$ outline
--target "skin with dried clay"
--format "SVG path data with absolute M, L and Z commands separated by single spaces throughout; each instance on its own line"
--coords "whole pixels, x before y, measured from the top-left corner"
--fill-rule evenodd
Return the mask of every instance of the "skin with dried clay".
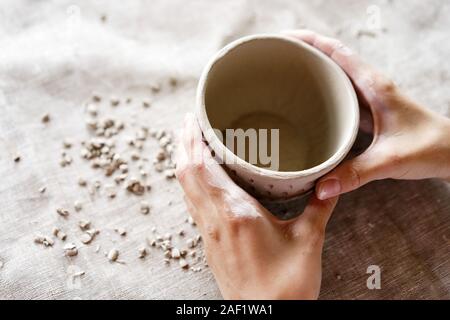
M 177 157 L 177 177 L 185 193 L 185 199 L 189 212 L 197 224 L 204 240 L 206 256 L 224 299 L 315 299 L 319 296 L 321 281 L 321 260 L 326 226 L 340 194 L 354 190 L 371 181 L 388 178 L 405 179 L 450 178 L 450 120 L 431 112 L 406 98 L 393 83 L 364 63 L 348 48 L 339 41 L 321 36 L 310 31 L 288 31 L 289 35 L 316 47 L 336 61 L 351 78 L 359 94 L 361 113 L 370 116 L 361 122 L 363 130 L 374 132 L 374 141 L 366 152 L 354 159 L 346 161 L 320 180 L 316 187 L 316 195 L 311 197 L 309 204 L 300 216 L 290 221 L 279 221 L 256 200 L 236 185 L 212 156 L 202 137 L 196 118 L 191 114 L 187 115 Z

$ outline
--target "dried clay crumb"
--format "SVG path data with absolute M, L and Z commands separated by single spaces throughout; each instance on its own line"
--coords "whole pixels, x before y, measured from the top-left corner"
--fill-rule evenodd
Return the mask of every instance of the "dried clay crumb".
M 81 222 L 80 220 L 78 224 L 80 228 L 80 229 L 84 231 L 89 229 L 91 224 L 92 223 L 88 220 L 81 220 Z
M 138 181 L 134 179 L 131 179 L 128 184 L 126 188 L 128 192 L 132 193 L 139 196 L 143 195 L 145 191 L 145 187 Z
M 112 249 L 108 252 L 107 256 L 108 260 L 112 262 L 114 262 L 118 259 L 119 255 L 119 251 L 116 249 Z
M 139 258 L 142 259 L 146 257 L 148 253 L 146 248 L 144 247 L 142 247 L 138 249 L 139 254 Z
M 169 84 L 173 87 L 177 86 L 178 82 L 178 80 L 174 77 L 170 77 L 169 82 Z
M 85 275 L 85 271 L 80 271 L 75 273 L 74 272 L 73 277 L 79 277 Z
M 87 186 L 87 181 L 85 179 L 81 178 L 79 178 L 78 181 L 78 185 L 83 187 Z
M 85 233 L 80 237 L 80 241 L 85 244 L 88 244 L 92 242 L 93 238 L 93 236 L 91 234 Z
M 148 202 L 144 201 L 143 200 L 140 204 L 140 212 L 145 215 L 149 214 L 150 212 L 151 207 L 150 206 Z
M 56 211 L 60 216 L 64 217 L 68 217 L 69 215 L 69 211 L 63 208 L 57 208 Z
M 112 106 L 118 106 L 120 104 L 120 100 L 119 99 L 115 97 L 111 97 L 110 102 Z
M 181 257 L 181 253 L 180 253 L 179 249 L 175 248 L 173 248 L 171 252 L 171 257 L 174 259 L 179 259 Z
M 52 233 L 54 236 L 63 241 L 65 241 L 67 237 L 66 233 L 65 233 L 58 228 L 54 227 Z
M 149 239 L 147 238 L 146 240 L 149 246 L 154 247 L 156 246 L 156 240 L 154 239 Z
M 149 108 L 150 106 L 151 105 L 149 100 L 144 100 L 143 99 L 142 104 L 144 108 Z
M 184 269 L 187 269 L 189 266 L 188 262 L 184 259 L 180 259 L 179 262 L 180 267 Z
M 60 165 L 61 167 L 65 167 L 71 165 L 73 161 L 72 157 L 71 157 L 64 152 L 61 155 Z
M 196 224 L 192 217 L 189 216 L 186 220 L 186 222 L 187 222 L 193 226 L 197 225 Z
M 98 107 L 95 105 L 89 104 L 88 106 L 87 104 L 86 110 L 92 117 L 96 117 L 98 114 Z
M 66 245 L 65 245 L 63 249 L 64 249 L 65 253 L 66 256 L 71 257 L 76 256 L 78 254 L 78 250 L 75 244 L 74 243 L 70 243 Z
M 98 230 L 88 230 L 81 236 L 80 241 L 85 244 L 89 244 L 94 240 L 95 236 L 99 234 L 101 232 Z
M 100 95 L 96 94 L 95 93 L 92 97 L 92 100 L 95 102 L 101 102 L 101 98 Z
M 121 236 L 123 237 L 126 236 L 127 232 L 124 228 L 118 227 L 120 228 L 116 228 L 114 229 L 115 231 L 116 232 Z
M 72 147 L 73 143 L 70 141 L 72 140 L 66 139 L 63 142 L 63 147 L 66 149 L 70 149 Z
M 153 84 L 150 86 L 151 90 L 153 93 L 157 93 L 161 91 L 161 85 L 158 83 L 154 83 L 156 84 Z
M 176 177 L 175 170 L 173 169 L 166 169 L 168 170 L 164 170 L 164 174 L 167 179 L 172 179 Z
M 75 201 L 74 204 L 74 209 L 78 212 L 82 210 L 82 203 L 79 201 Z
M 131 160 L 136 161 L 138 161 L 140 159 L 140 155 L 137 153 L 132 153 L 131 156 Z
M 41 121 L 43 123 L 49 123 L 51 119 L 49 114 L 46 114 L 42 116 Z
M 47 247 L 50 247 L 54 245 L 54 241 L 49 237 L 41 235 L 39 235 L 34 238 L 34 242 L 38 244 L 41 244 Z

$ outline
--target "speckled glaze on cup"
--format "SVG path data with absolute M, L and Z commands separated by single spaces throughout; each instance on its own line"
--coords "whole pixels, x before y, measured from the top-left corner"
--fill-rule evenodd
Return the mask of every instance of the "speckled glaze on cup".
M 359 113 L 357 97 L 351 82 L 341 68 L 323 53 L 305 43 L 280 35 L 262 34 L 241 38 L 229 44 L 219 51 L 206 66 L 198 84 L 196 112 L 202 132 L 211 132 L 212 128 L 218 129 L 233 128 L 229 125 L 240 117 L 259 111 L 283 118 L 304 131 L 309 150 L 305 156 L 318 150 L 319 155 L 309 162 L 312 166 L 296 171 L 273 171 L 253 165 L 238 157 L 222 143 L 216 135 L 208 135 L 207 139 L 210 146 L 216 153 L 234 161 L 225 164 L 228 172 L 236 182 L 257 198 L 278 200 L 294 198 L 306 193 L 312 189 L 316 180 L 332 170 L 342 161 L 350 150 L 355 140 L 359 124 Z

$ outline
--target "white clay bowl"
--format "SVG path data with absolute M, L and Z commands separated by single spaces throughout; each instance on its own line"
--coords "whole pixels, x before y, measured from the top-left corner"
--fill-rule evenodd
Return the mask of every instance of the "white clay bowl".
M 198 87 L 196 111 L 200 126 L 210 146 L 221 161 L 226 157 L 225 166 L 234 180 L 245 189 L 258 198 L 277 199 L 288 199 L 304 194 L 312 189 L 316 180 L 332 170 L 342 161 L 350 150 L 355 140 L 359 125 L 359 113 L 357 96 L 351 82 L 341 68 L 326 55 L 305 43 L 284 36 L 263 34 L 245 37 L 231 43 L 219 51 L 206 66 L 201 76 Z M 262 113 L 270 119 L 279 119 L 281 128 L 280 137 L 284 130 L 295 134 L 297 138 L 281 139 L 280 148 L 280 169 L 276 171 L 252 164 L 237 156 L 223 144 L 217 135 L 211 133 L 213 128 L 223 130 L 230 128 L 234 129 L 251 115 Z

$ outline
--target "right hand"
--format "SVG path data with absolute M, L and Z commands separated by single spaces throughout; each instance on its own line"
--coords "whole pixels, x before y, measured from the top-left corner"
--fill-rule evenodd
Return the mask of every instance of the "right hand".
M 430 178 L 450 179 L 450 120 L 431 111 L 417 104 L 402 94 L 395 84 L 363 61 L 348 48 L 337 40 L 323 36 L 307 30 L 285 32 L 290 36 L 303 41 L 315 47 L 323 52 L 336 62 L 347 74 L 353 82 L 359 97 L 362 115 L 371 113 L 373 121 L 366 123 L 362 122 L 362 129 L 372 130 L 374 137 L 372 144 L 364 153 L 353 159 L 344 162 L 328 174 L 319 180 L 316 186 L 316 194 L 319 199 L 324 200 L 356 189 L 372 181 L 390 178 L 397 179 L 414 180 Z
M 227 174 L 224 169 L 213 157 L 210 150 L 203 139 L 202 132 L 194 115 L 187 114 L 181 141 L 178 147 L 177 164 L 177 177 L 185 193 L 185 199 L 189 211 L 196 223 L 202 236 L 207 259 L 224 299 L 317 299 L 320 290 L 322 271 L 322 253 L 326 226 L 337 201 L 337 197 L 322 201 L 312 196 L 308 205 L 300 216 L 289 221 L 278 220 L 257 201 L 238 186 Z

